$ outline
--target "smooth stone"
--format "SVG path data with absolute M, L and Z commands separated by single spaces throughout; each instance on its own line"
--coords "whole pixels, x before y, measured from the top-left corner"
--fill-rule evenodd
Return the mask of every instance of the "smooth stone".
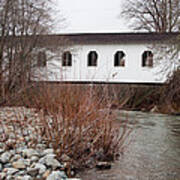
M 49 170 L 47 170 L 43 175 L 42 177 L 46 179 L 50 174 L 52 172 Z
M 54 153 L 54 149 L 46 149 L 42 152 L 42 156 L 46 156 L 48 154 L 53 154 Z
M 39 171 L 39 169 L 37 168 L 27 168 L 27 174 L 31 176 L 37 176 Z
M 59 161 L 54 158 L 56 156 L 53 154 L 49 154 L 39 160 L 40 165 L 41 164 L 44 164 L 49 167 L 53 167 L 51 168 L 55 169 L 59 167 L 63 167 L 62 166 Z
M 3 152 L 5 153 L 1 154 L 0 158 L 0 162 L 4 163 L 8 163 L 9 162 L 12 155 L 12 154 L 8 152 Z
M 16 153 L 16 151 L 14 150 L 10 150 L 9 152 L 9 154 L 10 152 L 13 157 Z
M 5 148 L 5 144 L 0 142 L 0 148 L 3 149 Z
M 23 159 L 26 166 L 30 166 L 31 164 L 31 160 L 29 159 Z
M 23 150 L 27 149 L 26 145 L 25 147 L 19 147 L 16 149 L 16 153 L 20 154 L 24 151 Z
M 18 169 L 25 169 L 26 167 L 26 166 L 23 159 L 19 159 L 18 161 L 12 163 L 13 168 Z
M 46 149 L 46 145 L 44 144 L 37 144 L 36 147 L 36 149 L 42 150 Z
M 0 154 L 4 153 L 5 150 L 0 148 Z
M 24 176 L 20 177 L 22 176 L 17 177 L 17 180 L 33 180 L 33 178 L 31 176 L 27 175 Z
M 18 169 L 12 168 L 6 168 L 2 171 L 9 175 L 13 175 L 19 171 Z
M 33 156 L 39 156 L 39 154 L 36 150 L 32 149 L 24 149 L 22 152 L 23 157 L 31 158 Z
M 8 175 L 6 178 L 6 180 L 14 180 L 16 178 L 11 175 Z
M 11 168 L 12 166 L 12 164 L 10 163 L 6 163 L 5 165 L 4 163 L 4 168 Z
M 34 168 L 40 169 L 39 170 L 39 174 L 44 174 L 46 171 L 46 166 L 42 164 L 38 163 L 37 163 Z
M 15 174 L 18 176 L 25 176 L 26 175 L 26 171 L 24 170 L 22 170 L 17 173 Z
M 36 162 L 40 159 L 36 156 L 32 156 L 30 159 L 31 162 Z
M 67 177 L 63 171 L 53 171 L 47 178 L 47 180 L 60 180 L 66 178 L 67 178 Z
M 18 154 L 15 155 L 11 158 L 10 162 L 13 162 L 18 160 L 22 157 Z
M 0 180 L 5 180 L 6 176 L 6 173 L 2 173 L 4 172 L 0 173 Z

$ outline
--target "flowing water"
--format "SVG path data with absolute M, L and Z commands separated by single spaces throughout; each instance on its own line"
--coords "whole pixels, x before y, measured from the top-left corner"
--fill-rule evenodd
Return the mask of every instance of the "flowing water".
M 172 116 L 157 114 L 137 112 L 131 112 L 117 111 L 117 123 L 122 124 L 121 122 L 125 120 L 128 116 L 128 127 L 134 129 L 131 135 L 131 142 L 128 146 L 126 151 L 112 166 L 111 170 L 95 170 L 97 169 L 88 170 L 81 174 L 82 180 L 180 180 L 180 116 Z

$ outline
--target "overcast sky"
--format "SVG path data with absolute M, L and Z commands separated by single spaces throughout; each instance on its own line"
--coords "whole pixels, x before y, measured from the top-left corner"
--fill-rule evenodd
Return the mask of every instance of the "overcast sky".
M 61 29 L 63 28 L 58 27 L 56 31 L 57 32 L 122 32 L 131 31 L 127 27 L 124 20 L 118 17 L 120 13 L 121 8 L 122 0 L 54 0 L 57 6 L 56 7 L 56 16 L 58 19 L 56 23 L 57 25 L 59 20 L 60 23 L 59 17 L 61 17 L 60 13 L 63 15 L 66 20 L 64 24 L 66 28 Z

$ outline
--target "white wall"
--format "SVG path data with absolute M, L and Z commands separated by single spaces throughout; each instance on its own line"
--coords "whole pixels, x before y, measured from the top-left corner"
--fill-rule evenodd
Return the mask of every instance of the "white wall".
M 48 62 L 47 67 L 43 69 L 42 68 L 37 71 L 41 74 L 39 79 L 47 81 L 82 81 L 80 82 L 89 81 L 94 81 L 122 83 L 122 82 L 133 83 L 156 83 L 163 82 L 165 79 L 161 77 L 162 76 L 156 72 L 158 72 L 156 67 L 151 68 L 149 67 L 141 67 L 142 53 L 147 50 L 150 45 L 149 44 L 131 43 L 113 44 L 91 45 L 74 46 L 72 54 L 73 54 L 73 58 L 72 67 L 62 67 L 60 60 L 53 60 Z M 121 49 L 126 55 L 125 67 L 114 67 L 114 54 Z M 98 55 L 98 67 L 87 67 L 87 56 L 90 51 L 97 51 Z

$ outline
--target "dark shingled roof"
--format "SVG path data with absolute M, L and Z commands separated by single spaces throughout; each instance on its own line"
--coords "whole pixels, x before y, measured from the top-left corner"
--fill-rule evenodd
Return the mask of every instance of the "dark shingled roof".
M 41 46 L 55 46 L 64 45 L 85 44 L 108 44 L 129 43 L 140 43 L 157 42 L 165 40 L 168 40 L 175 39 L 180 33 L 175 32 L 173 33 L 83 33 L 63 34 L 56 34 L 46 35 L 28 36 L 24 36 L 8 37 L 11 39 L 12 37 L 14 41 L 24 40 L 28 43 L 33 42 L 37 39 L 37 43 Z
M 153 41 L 151 42 L 157 41 L 168 40 L 174 38 L 176 38 L 180 33 L 175 32 L 173 33 L 81 33 L 67 34 L 51 35 L 47 35 L 52 39 L 67 39 L 71 42 L 75 44 L 92 44 L 111 43 L 117 43 L 124 42 L 122 43 L 135 42 L 142 42 Z

